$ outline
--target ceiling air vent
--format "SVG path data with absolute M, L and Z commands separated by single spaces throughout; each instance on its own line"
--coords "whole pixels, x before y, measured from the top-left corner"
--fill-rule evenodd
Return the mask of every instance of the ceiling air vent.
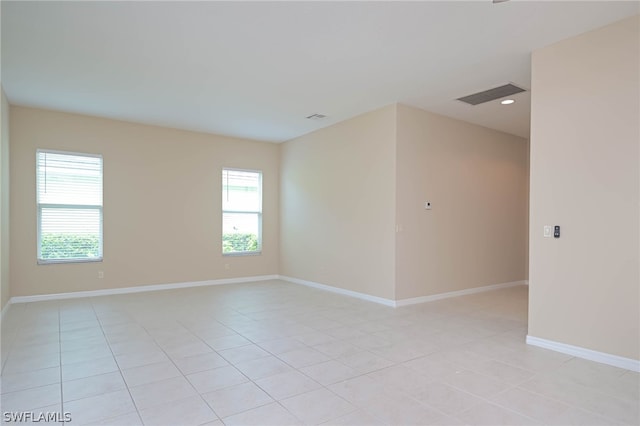
M 316 113 L 306 117 L 307 119 L 316 120 L 320 120 L 326 118 L 326 115 Z
M 456 99 L 466 103 L 472 105 L 476 105 L 491 101 L 526 91 L 526 90 L 512 84 L 507 84 L 502 86 L 491 89 L 466 96 Z

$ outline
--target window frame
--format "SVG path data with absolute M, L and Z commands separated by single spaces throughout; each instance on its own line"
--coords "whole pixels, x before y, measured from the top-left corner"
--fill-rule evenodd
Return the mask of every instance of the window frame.
M 78 152 L 47 149 L 36 149 L 36 165 L 35 169 L 36 179 L 36 193 L 37 237 L 36 256 L 38 265 L 81 263 L 86 263 L 103 262 L 104 255 L 103 248 L 103 226 L 104 218 L 103 214 L 104 196 L 104 160 L 101 154 L 84 153 Z M 39 197 L 40 187 L 39 158 L 41 153 L 48 153 L 61 155 L 80 156 L 100 159 L 100 171 L 102 191 L 102 202 L 100 205 L 86 204 L 76 205 L 44 203 L 40 203 Z M 45 259 L 42 258 L 42 213 L 43 207 L 57 209 L 75 209 L 80 210 L 82 209 L 99 210 L 99 256 L 94 258 Z
M 229 171 L 253 173 L 257 173 L 259 177 L 258 181 L 259 203 L 259 211 L 240 211 L 224 210 L 224 202 L 222 202 L 221 227 L 221 241 L 220 248 L 222 252 L 222 256 L 227 256 L 231 257 L 236 256 L 257 256 L 262 254 L 263 244 L 263 184 L 264 174 L 262 170 L 248 169 L 229 167 L 223 167 L 220 176 L 224 180 L 224 172 Z M 224 252 L 224 217 L 226 213 L 233 214 L 258 215 L 258 250 L 237 252 Z M 221 188 L 222 192 L 221 202 L 224 195 L 224 189 L 225 183 L 222 179 Z

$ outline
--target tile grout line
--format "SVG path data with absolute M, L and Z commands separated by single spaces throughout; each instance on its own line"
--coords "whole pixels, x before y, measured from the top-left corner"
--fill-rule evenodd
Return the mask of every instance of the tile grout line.
M 252 384 L 267 394 L 273 401 L 259 406 L 247 409 L 226 417 L 230 417 L 239 414 L 274 403 L 276 403 L 288 413 L 298 420 L 303 421 L 281 404 L 281 401 L 277 399 L 264 389 L 254 380 L 249 377 L 241 371 L 228 359 L 224 357 L 224 355 L 219 353 L 205 341 L 198 336 L 193 334 L 220 356 L 248 380 Z M 238 335 L 246 339 L 253 344 L 290 367 L 295 371 L 297 371 L 316 383 L 316 381 L 306 375 L 301 371 L 281 358 L 276 354 L 264 348 L 257 342 L 248 337 L 245 336 L 240 332 L 231 327 L 225 326 L 231 329 Z M 241 313 L 236 310 L 237 313 L 246 317 L 255 322 L 259 322 Z M 281 373 L 278 373 L 263 377 L 257 380 L 274 376 Z M 226 389 L 238 385 L 231 385 L 216 390 Z M 313 349 L 303 342 L 299 342 L 307 348 Z M 205 403 L 215 412 L 215 411 L 205 399 Z M 318 383 L 321 387 L 327 389 L 324 385 Z M 291 396 L 291 397 L 299 395 L 306 392 L 304 392 Z M 191 333 L 191 331 L 186 326 L 185 328 Z M 221 421 L 223 421 L 222 417 L 218 416 Z M 243 345 L 238 347 L 249 346 L 247 345 Z M 181 325 L 185 325 L 179 321 Z M 228 349 L 234 349 L 233 347 Z M 329 392 L 332 392 L 328 389 Z
M 288 398 L 277 399 L 270 394 L 267 390 L 262 388 L 259 384 L 253 381 L 254 384 L 270 396 L 277 403 L 290 414 L 301 421 L 304 421 L 299 418 L 282 404 L 282 400 L 293 398 L 319 389 L 323 389 L 329 392 L 336 397 L 354 407 L 355 409 L 343 415 L 347 415 L 360 410 L 364 411 L 369 415 L 378 420 L 384 421 L 377 416 L 349 401 L 329 388 L 328 385 L 318 382 L 312 377 L 308 375 L 299 368 L 292 365 L 274 353 L 264 348 L 259 343 L 251 341 L 252 343 L 258 346 L 289 366 L 295 371 L 316 383 L 320 386 L 318 389 L 294 394 L 287 397 Z M 300 368 L 308 367 L 325 362 L 334 361 L 348 368 L 352 368 L 339 360 L 338 357 L 332 357 L 323 353 L 325 356 L 329 357 L 329 361 L 323 361 L 319 363 L 307 365 Z M 281 337 L 295 340 L 301 344 L 306 348 L 322 353 L 322 352 L 307 344 L 296 339 L 295 335 L 292 337 Z M 350 379 L 366 376 L 371 373 L 382 370 L 389 367 L 381 367 L 383 368 L 373 370 L 369 372 L 365 372 L 349 378 Z M 363 352 L 367 352 L 377 356 L 378 355 L 365 348 L 358 347 Z M 277 375 L 277 374 L 263 377 L 259 380 Z M 329 419 L 328 421 L 335 420 L 340 417 Z M 341 341 L 345 339 L 336 339 Z M 291 351 L 285 351 L 284 354 Z
M 260 406 L 251 408 L 229 416 L 226 418 L 242 413 L 274 403 L 276 403 L 288 413 L 296 419 L 301 420 L 280 403 L 280 401 L 275 398 L 264 389 L 258 385 L 255 381 L 250 378 L 240 370 L 237 367 L 221 354 L 220 354 L 206 342 L 203 342 L 222 357 L 226 361 L 244 376 L 255 386 L 267 394 L 274 401 L 267 404 L 260 405 Z M 275 354 L 259 345 L 259 343 L 245 336 L 232 327 L 222 324 L 232 330 L 240 336 L 248 340 L 251 344 L 255 345 L 284 363 L 295 369 L 294 367 L 290 365 L 280 358 Z M 255 322 L 259 322 L 250 317 L 236 310 L 235 310 L 238 314 L 242 315 Z M 224 422 L 222 418 L 218 416 L 220 420 Z M 222 389 L 229 388 L 227 387 L 221 388 Z M 274 376 L 272 375 L 267 377 Z M 228 387 L 235 386 L 233 385 Z M 213 407 L 210 408 L 213 410 Z
M 567 402 L 545 394 L 526 388 L 519 386 L 529 381 L 535 379 L 533 377 L 514 387 L 532 393 L 535 395 L 557 402 L 575 409 L 594 414 L 604 419 L 609 420 L 613 423 L 610 424 L 621 424 L 619 420 L 614 419 L 607 415 L 605 415 L 599 412 L 584 408 L 573 403 Z M 625 401 L 620 398 L 613 395 L 607 394 L 593 390 L 588 387 L 581 385 L 577 383 L 571 383 L 572 386 L 576 386 L 587 389 L 592 392 L 599 393 L 606 396 L 620 400 Z
M 567 403 L 548 396 L 538 394 L 525 388 L 521 388 L 520 384 L 524 383 L 527 381 L 521 383 L 503 391 L 495 395 L 496 396 L 509 391 L 509 390 L 516 389 L 521 390 L 532 393 L 535 395 L 540 396 L 553 402 L 559 403 L 567 407 L 567 409 L 574 408 L 579 408 Z M 488 400 L 489 403 L 507 410 L 529 418 L 535 421 L 547 421 L 544 419 L 539 419 L 504 405 L 496 401 Z
M 148 329 L 143 325 L 139 324 L 151 338 L 154 342 L 176 369 L 176 370 L 180 372 L 181 376 L 189 385 L 195 392 L 197 395 L 214 414 L 218 420 L 222 421 L 221 417 L 217 413 L 204 398 L 182 371 L 178 366 L 173 359 L 157 341 L 155 337 L 150 334 Z M 185 328 L 188 332 L 200 340 L 214 351 L 214 353 L 218 353 L 214 349 L 210 347 L 207 343 L 198 336 L 194 334 L 186 327 Z M 185 400 L 191 397 L 185 397 L 187 398 L 182 398 L 173 402 Z M 179 324 L 184 327 L 184 326 L 178 319 L 174 320 Z M 142 421 L 142 417 L 139 410 L 138 411 L 139 415 Z
M 0 371 L 0 376 L 4 375 L 4 370 L 9 359 L 12 353 L 15 349 L 15 341 L 17 337 L 18 331 L 19 330 L 16 330 L 11 333 L 12 335 L 10 343 L 10 346 L 8 350 L 6 358 L 3 362 Z M 7 319 L 2 319 L 3 323 L 6 323 Z M 1 328 L 2 324 L 0 324 Z
M 95 309 L 94 305 L 93 300 L 90 299 L 91 303 L 91 307 L 94 314 L 98 323 L 103 336 L 115 363 L 118 369 L 118 371 L 128 393 L 134 407 L 137 415 L 141 422 L 144 424 L 138 408 L 135 401 L 132 396 L 129 388 L 128 384 L 124 378 L 120 366 L 117 361 L 116 356 L 113 352 L 113 350 L 105 332 L 102 322 L 99 317 Z M 96 420 L 99 421 L 112 419 L 119 416 L 112 417 L 108 417 L 103 419 Z M 126 413 L 120 415 L 126 415 Z M 109 374 L 108 372 L 104 374 Z
M 534 369 L 530 369 L 528 363 L 526 367 L 524 367 L 519 363 L 513 363 L 500 359 L 501 353 L 493 353 L 484 351 L 482 346 L 478 346 L 476 351 L 472 349 L 468 349 L 469 351 L 482 356 L 486 360 L 492 360 L 504 365 L 517 369 L 521 369 L 532 374 L 532 376 L 525 379 L 526 380 L 506 381 L 500 380 L 497 376 L 489 374 L 490 373 L 497 374 L 498 372 L 483 368 L 478 371 L 473 368 L 463 368 L 481 376 L 485 376 L 493 380 L 505 383 L 507 387 L 506 388 L 490 397 L 486 396 L 484 397 L 474 394 L 450 384 L 440 381 L 441 383 L 445 383 L 455 389 L 465 394 L 472 395 L 484 403 L 503 409 L 507 412 L 511 412 L 529 419 L 535 420 L 535 418 L 508 406 L 503 406 L 500 402 L 488 399 L 504 393 L 507 393 L 516 389 L 522 389 L 523 391 L 530 392 L 541 397 L 561 404 L 583 412 L 585 416 L 588 414 L 594 417 L 598 417 L 602 416 L 603 419 L 610 418 L 610 416 L 591 411 L 573 403 L 569 403 L 559 400 L 553 396 L 555 393 L 550 391 L 547 393 L 539 393 L 530 389 L 522 388 L 523 385 L 532 380 L 543 377 L 544 370 L 540 368 Z M 256 312 L 245 314 L 238 313 L 235 309 L 232 310 L 241 316 L 251 320 L 251 324 L 240 322 L 233 320 L 227 324 L 232 324 L 240 330 L 246 331 L 255 339 L 260 339 L 262 327 L 258 327 L 259 330 L 251 329 L 252 324 L 259 326 L 261 322 L 266 323 L 265 326 L 271 327 L 269 329 L 265 329 L 269 337 L 271 334 L 270 330 L 274 330 L 278 331 L 278 326 L 281 325 L 286 328 L 286 333 L 282 337 L 278 337 L 266 340 L 277 340 L 280 338 L 294 340 L 302 345 L 300 349 L 308 348 L 312 350 L 319 350 L 303 342 L 298 340 L 290 333 L 297 329 L 289 327 L 291 321 L 286 321 L 292 318 L 292 314 L 295 318 L 295 310 L 283 311 L 284 315 L 276 315 L 272 317 L 260 319 L 254 319 L 254 317 L 266 315 L 260 312 Z M 515 345 L 518 333 L 513 331 L 519 331 L 520 327 L 512 327 L 515 329 L 501 331 L 490 336 L 491 338 L 487 342 L 489 343 L 504 342 L 505 348 L 519 348 L 520 346 Z M 302 369 L 309 366 L 297 368 L 285 361 L 279 356 L 291 351 L 280 352 L 280 355 L 277 354 L 266 349 L 259 343 L 251 339 L 247 338 L 241 332 L 237 332 L 236 329 L 231 326 L 223 325 L 219 323 L 223 326 L 228 328 L 242 338 L 246 338 L 248 342 L 262 349 L 275 358 L 292 368 L 292 370 L 307 377 L 312 381 L 317 383 L 313 377 L 309 376 L 300 369 Z M 64 353 L 61 338 L 63 330 L 61 325 L 62 321 L 63 313 L 65 313 L 63 306 L 57 306 L 58 324 L 58 341 L 59 347 L 58 349 L 60 374 L 61 398 L 61 407 L 64 408 L 64 400 L 62 375 L 62 358 L 61 354 Z M 622 391 L 628 387 L 623 385 L 629 385 L 628 381 L 621 383 L 619 387 L 614 388 L 612 387 L 606 392 L 601 391 L 597 388 L 593 386 L 583 385 L 573 381 L 568 376 L 571 384 L 588 390 L 592 393 L 605 395 L 619 401 L 627 401 L 626 399 L 616 396 L 612 391 Z M 184 320 L 180 320 L 179 318 L 189 318 L 189 310 L 184 310 L 182 311 L 176 311 L 174 320 L 188 330 L 189 335 L 194 335 L 197 340 L 202 342 L 208 347 L 212 349 L 212 353 L 218 354 L 223 359 L 227 362 L 229 361 L 225 358 L 199 335 L 194 332 L 190 327 L 184 327 Z M 402 329 L 405 324 L 403 322 L 415 323 L 416 321 L 420 321 L 420 318 L 415 316 L 420 312 L 415 312 L 410 315 L 397 317 L 396 315 L 391 316 L 393 329 Z M 313 305 L 313 312 L 323 312 L 341 314 L 344 309 L 348 309 L 348 307 L 338 306 L 333 307 L 329 306 L 325 306 L 321 303 L 317 303 Z M 398 393 L 399 396 L 402 392 L 413 400 L 417 401 L 417 403 L 434 411 L 435 412 L 440 413 L 452 418 L 457 418 L 455 415 L 449 414 L 429 405 L 427 399 L 426 402 L 422 402 L 414 398 L 412 395 L 419 396 L 415 393 L 408 393 L 403 391 Z M 394 364 L 390 366 L 378 368 L 374 370 L 359 374 L 360 375 L 344 380 L 347 380 L 368 375 L 387 368 L 391 368 L 394 366 L 400 366 L 406 362 L 409 362 L 410 360 L 399 362 L 389 359 Z M 571 373 L 576 371 L 570 365 L 566 366 L 575 358 L 571 357 L 560 361 L 555 368 L 551 369 L 552 372 L 560 368 L 569 368 L 569 370 L 563 370 Z M 368 406 L 361 404 L 355 404 L 347 400 L 350 404 L 373 418 L 378 418 L 366 410 Z M 327 385 L 320 383 L 318 389 L 326 389 L 337 397 L 344 400 L 344 398 L 340 395 L 336 394 L 329 388 L 332 384 L 327 384 Z M 368 352 L 385 359 L 387 358 L 375 352 L 373 348 L 368 349 L 365 347 L 358 347 L 361 352 Z M 346 315 L 344 318 L 346 324 L 341 325 L 345 327 L 357 328 L 357 326 L 352 324 L 351 317 Z M 168 356 L 168 353 L 165 348 L 158 345 L 160 351 L 166 355 L 173 365 L 177 367 L 176 362 L 174 362 L 174 358 Z M 276 403 L 294 418 L 298 418 L 279 401 L 272 397 Z M 255 303 L 259 303 L 261 299 L 255 299 L 255 302 L 242 303 L 243 309 L 253 309 L 251 306 Z M 472 342 L 466 342 L 459 345 L 454 345 L 452 349 L 463 351 L 467 350 L 465 345 Z M 253 380 L 240 371 L 241 374 L 247 378 L 248 383 L 252 383 L 269 395 L 272 396 L 263 389 Z M 406 339 L 415 337 L 421 339 L 426 337 L 404 333 L 400 333 L 402 337 Z M 116 363 L 120 375 L 123 380 L 126 387 L 129 391 L 129 386 L 123 376 L 123 371 L 118 363 Z M 271 298 L 266 302 L 270 302 L 266 306 L 275 306 L 273 309 L 275 314 L 277 305 L 274 302 L 275 298 Z M 183 347 L 179 343 L 174 349 L 183 351 L 183 353 L 189 353 L 188 348 Z M 343 365 L 346 365 L 337 359 L 340 358 L 325 354 L 328 358 L 328 360 L 335 361 Z M 102 332 L 102 336 L 106 338 L 106 333 L 102 321 L 98 321 Z M 134 404 L 138 417 L 140 417 L 140 413 L 130 392 L 129 395 Z M 19 346 L 12 346 L 8 352 L 12 351 L 15 356 L 18 353 L 14 351 L 21 347 Z M 263 404 L 263 405 L 244 410 L 237 414 L 243 413 L 261 407 L 267 404 Z M 300 392 L 282 399 L 282 400 L 306 393 L 307 392 Z M 97 305 L 92 304 L 94 314 L 97 318 Z M 197 307 L 203 309 L 210 309 L 207 303 Z M 115 359 L 115 355 L 108 341 L 107 341 L 112 355 L 112 359 Z M 171 345 L 165 345 L 169 351 L 173 352 L 174 347 Z M 440 352 L 446 349 L 451 349 L 448 347 L 446 348 L 442 347 L 432 353 Z M 617 379 L 631 373 L 623 371 Z M 322 316 L 329 321 L 333 318 L 328 314 Z M 490 338 L 488 336 L 483 336 L 476 341 L 480 341 Z M 376 331 L 368 331 L 364 333 L 368 335 L 373 335 Z M 486 323 L 482 322 L 481 327 L 489 326 L 490 321 Z M 371 378 L 381 383 L 382 377 Z M 152 307 L 147 309 L 148 314 L 153 314 Z M 186 376 L 179 368 L 178 370 L 182 377 L 186 378 Z M 428 353 L 413 359 L 429 356 L 431 353 Z M 199 354 L 180 357 L 183 358 L 187 358 L 199 355 Z M 542 363 L 546 358 L 543 356 L 538 359 Z M 477 312 L 479 313 L 486 312 L 484 307 Z M 399 359 L 392 353 L 387 353 L 387 355 L 394 355 L 391 357 Z M 207 402 L 207 406 L 215 413 L 215 411 Z M 294 362 L 298 360 L 295 358 L 287 357 Z M 316 331 L 322 334 L 324 329 L 316 330 Z M 540 414 L 538 411 L 532 412 L 536 416 Z M 195 327 L 197 328 L 198 324 L 196 323 L 190 323 Z M 152 341 L 157 344 L 157 340 L 153 337 Z M 143 327 L 144 331 L 148 334 L 147 328 Z M 520 375 L 513 373 L 509 377 L 515 375 L 517 377 Z M 478 321 L 485 321 L 481 318 L 477 318 Z M 292 299 L 291 302 L 296 303 L 296 299 Z M 181 398 L 175 401 L 177 402 L 182 400 L 185 398 Z M 115 417 L 111 417 L 103 419 L 106 420 L 111 419 Z M 75 319 L 72 315 L 69 319 L 73 320 Z M 66 322 L 66 327 L 72 322 Z M 514 344 L 514 345 L 509 344 L 512 339 Z M 310 364 L 310 366 L 316 365 L 321 363 Z M 297 316 L 294 322 L 300 319 Z M 379 321 L 383 321 L 384 319 L 380 317 Z M 235 368 L 234 363 L 229 364 Z M 335 383 L 339 383 L 345 381 L 341 380 Z M 130 307 L 135 309 L 135 304 Z M 402 356 L 402 351 L 397 354 Z M 153 326 L 152 322 L 147 326 Z M 163 335 L 159 335 L 159 339 L 163 337 Z M 542 367 L 547 366 L 543 362 Z M 509 374 L 509 368 L 505 371 Z M 266 376 L 265 378 L 274 376 L 271 374 L 270 376 Z M 434 378 L 437 376 L 429 376 L 428 377 Z M 517 404 L 513 407 L 520 407 Z M 175 360 L 180 360 L 176 356 Z M 585 401 L 583 397 L 580 401 Z M 459 309 L 452 313 L 455 314 Z M 443 318 L 447 318 L 446 317 L 443 313 Z M 625 413 L 629 414 L 628 409 Z M 470 321 L 475 318 L 469 318 Z M 341 341 L 346 339 L 337 339 Z M 209 320 L 205 319 L 205 323 Z M 137 323 L 137 319 L 133 321 Z M 411 326 L 414 324 L 406 324 Z M 598 378 L 597 374 L 594 378 Z M 192 383 L 190 387 L 194 387 Z M 607 414 L 610 410 L 606 410 Z M 553 417 L 557 416 L 555 413 Z M 395 320 L 396 316 L 398 320 Z M 484 334 L 484 328 L 482 331 Z M 556 363 L 550 363 L 554 365 Z M 261 380 L 261 378 L 255 380 Z M 7 360 L 9 356 L 7 355 Z M 468 408 L 472 409 L 473 407 Z
M 320 383 L 302 371 L 281 358 L 276 354 L 268 350 L 267 351 L 272 355 L 291 367 L 294 371 L 298 372 L 319 385 L 321 389 L 324 389 L 355 408 L 356 409 L 344 415 L 347 415 L 356 411 L 361 410 L 376 419 L 383 421 L 384 420 L 369 411 L 347 400 L 340 395 L 332 391 L 327 385 Z M 451 417 L 450 415 L 434 407 L 413 398 L 413 396 L 406 392 L 401 391 L 404 395 L 418 404 L 426 408 L 433 410 L 443 416 L 447 417 Z M 358 347 L 362 352 L 366 352 L 375 356 L 378 356 L 391 362 L 394 362 L 396 366 L 404 363 L 402 362 L 398 363 L 374 352 L 373 349 Z M 376 368 L 374 370 L 361 373 L 348 379 L 352 379 L 365 376 L 370 378 L 369 374 L 389 368 L 392 366 Z M 275 402 L 276 402 L 288 412 L 297 418 L 294 414 L 290 412 L 287 408 L 282 405 L 281 400 L 279 400 L 270 395 L 268 391 L 260 387 L 257 383 L 252 382 L 257 386 L 273 398 Z M 324 354 L 329 357 L 329 361 L 334 361 L 349 368 L 353 368 L 337 359 L 341 357 L 332 357 Z M 294 337 L 289 337 L 299 342 L 309 349 L 316 350 L 311 346 L 310 346 L 305 343 L 298 340 Z M 295 394 L 283 399 L 291 398 L 313 391 L 308 391 Z M 419 358 L 428 354 L 424 354 L 405 361 L 406 362 Z M 261 347 L 259 343 L 253 341 L 245 337 L 254 344 Z M 346 327 L 350 325 L 341 324 L 341 327 Z M 344 341 L 347 339 L 336 339 L 340 341 Z M 384 345 L 387 346 L 392 346 L 392 342 L 390 345 Z M 315 363 L 308 366 L 316 365 Z M 333 418 L 329 420 L 336 420 Z M 272 375 L 266 377 L 272 377 Z M 467 392 L 463 391 L 463 392 L 468 394 Z M 491 401 L 485 400 L 487 402 Z M 342 382 L 340 381 L 335 383 Z M 290 351 L 286 351 L 285 353 Z M 371 378 L 375 380 L 377 379 Z M 239 333 L 243 337 L 243 336 Z

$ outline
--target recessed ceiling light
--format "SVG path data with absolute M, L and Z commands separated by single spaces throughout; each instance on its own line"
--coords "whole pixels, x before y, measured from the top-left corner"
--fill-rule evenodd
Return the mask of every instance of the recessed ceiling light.
M 511 99 L 504 99 L 506 100 L 502 100 L 501 103 L 503 105 L 509 105 L 515 103 L 515 100 Z

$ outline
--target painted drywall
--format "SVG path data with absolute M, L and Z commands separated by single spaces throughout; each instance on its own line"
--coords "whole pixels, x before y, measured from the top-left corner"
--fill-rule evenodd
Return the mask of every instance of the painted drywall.
M 21 296 L 69 292 L 274 274 L 278 273 L 279 149 L 277 145 L 71 114 L 16 106 L 11 106 L 10 124 L 11 146 L 11 296 Z M 104 160 L 104 262 L 38 265 L 36 261 L 35 157 L 37 148 L 101 154 Z M 223 257 L 221 252 L 221 171 L 223 167 L 245 168 L 263 171 L 263 253 L 257 256 Z M 98 271 L 104 271 L 104 279 L 98 279 Z
M 532 99 L 529 335 L 536 337 L 638 360 L 640 356 L 640 209 L 640 84 L 640 17 L 637 16 L 535 51 L 532 57 Z M 543 237 L 543 225 L 561 225 L 560 239 Z
M 394 299 L 395 149 L 395 104 L 359 116 L 281 144 L 281 239 L 280 274 L 287 276 L 390 299 Z
M 527 170 L 528 141 L 522 138 L 403 105 L 397 105 L 397 124 L 396 213 L 398 229 L 396 240 L 396 298 L 401 299 L 425 296 L 497 284 L 526 280 L 526 258 L 528 232 L 527 223 Z M 427 211 L 424 204 L 431 201 L 432 209 Z
M 0 86 L 1 96 L 1 127 L 0 131 L 1 135 L 0 158 L 0 265 L 0 302 L 1 308 L 5 308 L 10 298 L 10 250 L 9 246 L 10 238 L 10 227 L 9 223 L 10 213 L 10 203 L 9 172 L 10 168 L 9 147 L 9 105 L 3 89 Z

